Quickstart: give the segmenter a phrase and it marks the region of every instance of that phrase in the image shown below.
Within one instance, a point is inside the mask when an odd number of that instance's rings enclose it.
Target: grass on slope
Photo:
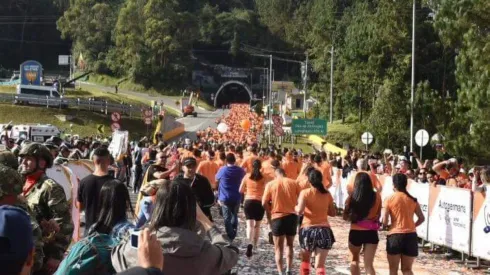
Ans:
[[[0,123],[7,123],[11,121],[15,124],[30,123],[51,124],[56,126],[67,134],[77,134],[81,136],[98,135],[96,128],[98,124],[102,124],[106,127],[103,136],[111,136],[111,130],[110,126],[111,122],[110,117],[104,114],[74,109],[61,109],[38,107],[30,107],[4,104],[0,107]],[[120,123],[124,131],[128,129],[131,139],[138,139],[147,134],[146,127],[141,119],[137,118],[133,118],[123,117]],[[55,115],[70,115],[74,117],[73,121],[62,122],[55,117]],[[70,130],[70,124],[74,125]],[[152,129],[150,127],[150,135]]]

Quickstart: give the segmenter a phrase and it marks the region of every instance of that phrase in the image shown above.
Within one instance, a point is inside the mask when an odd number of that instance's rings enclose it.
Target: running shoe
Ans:
[[[247,246],[246,255],[249,259],[253,254],[252,250],[253,248],[253,246],[254,245],[250,244]]]

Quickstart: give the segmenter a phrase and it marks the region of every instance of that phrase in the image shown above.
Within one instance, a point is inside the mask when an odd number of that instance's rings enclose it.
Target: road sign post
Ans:
[[[367,152],[369,145],[373,142],[374,138],[373,136],[370,132],[366,132],[361,135],[361,139],[362,143],[366,145],[366,150]]]
[[[430,138],[429,134],[426,130],[422,129],[416,132],[415,139],[416,143],[420,148],[420,158],[422,161],[423,147],[425,147],[428,143]]]

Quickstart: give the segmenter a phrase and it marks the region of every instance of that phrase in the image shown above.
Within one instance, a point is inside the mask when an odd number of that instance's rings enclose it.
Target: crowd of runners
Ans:
[[[326,274],[325,267],[329,251],[335,248],[336,239],[328,221],[338,213],[330,188],[338,184],[337,179],[349,177],[343,219],[350,224],[349,243],[351,274],[360,274],[360,257],[367,275],[376,273],[373,263],[379,241],[378,230],[388,229],[386,251],[391,275],[399,271],[409,275],[419,250],[416,228],[426,220],[417,201],[406,189],[409,180],[432,185],[443,185],[485,192],[490,183],[490,168],[475,167],[467,171],[462,160],[454,158],[441,149],[441,159],[421,161],[414,153],[394,154],[388,151],[378,154],[352,149],[343,155],[322,151],[308,154],[298,149],[258,143],[257,136],[262,130],[263,117],[251,112],[247,105],[232,105],[228,116],[217,121],[228,126],[227,132],[209,128],[199,132],[197,141],[186,139],[169,143],[160,140],[155,144],[144,138],[137,142],[132,142],[124,156],[115,160],[108,149],[108,142],[92,139],[66,140],[54,137],[43,144],[19,140],[2,140],[8,149],[0,153],[0,274],[112,274],[117,272],[127,274],[225,274],[231,271],[240,257],[250,257],[258,253],[259,239],[264,237],[274,247],[277,274],[310,274],[310,269],[315,269],[316,274]],[[77,207],[85,213],[83,238],[74,244],[71,240],[73,228],[70,205],[61,186],[46,176],[46,168],[73,158],[91,160],[95,168],[93,174],[81,179],[76,197]],[[392,175],[395,193],[383,201],[380,194],[383,187],[378,178],[383,175]],[[245,226],[248,242],[242,254],[234,242],[239,226]],[[293,270],[293,245],[298,241],[301,248],[300,270]],[[224,220],[224,229],[214,224],[212,207],[217,207]],[[267,223],[270,233],[261,237],[261,223]],[[238,214],[242,208],[247,224],[239,225]],[[138,195],[135,210],[130,199],[130,191]]]

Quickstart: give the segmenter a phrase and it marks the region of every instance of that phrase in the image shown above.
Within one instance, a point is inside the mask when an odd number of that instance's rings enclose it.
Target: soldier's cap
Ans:
[[[22,179],[16,170],[10,167],[0,164],[0,199],[5,196],[10,195],[17,196],[22,193],[23,184]]]
[[[0,206],[0,264],[1,268],[8,267],[12,262],[25,261],[32,250],[34,246],[31,223],[29,215],[23,210],[17,207],[8,205]]]
[[[6,151],[0,151],[0,165],[4,165],[12,168],[16,170],[17,170],[18,166],[19,166],[18,163],[17,159],[13,153],[9,151],[5,150]]]
[[[183,160],[183,165],[186,166],[196,166],[197,164],[197,162],[195,158],[191,157],[188,157]]]

